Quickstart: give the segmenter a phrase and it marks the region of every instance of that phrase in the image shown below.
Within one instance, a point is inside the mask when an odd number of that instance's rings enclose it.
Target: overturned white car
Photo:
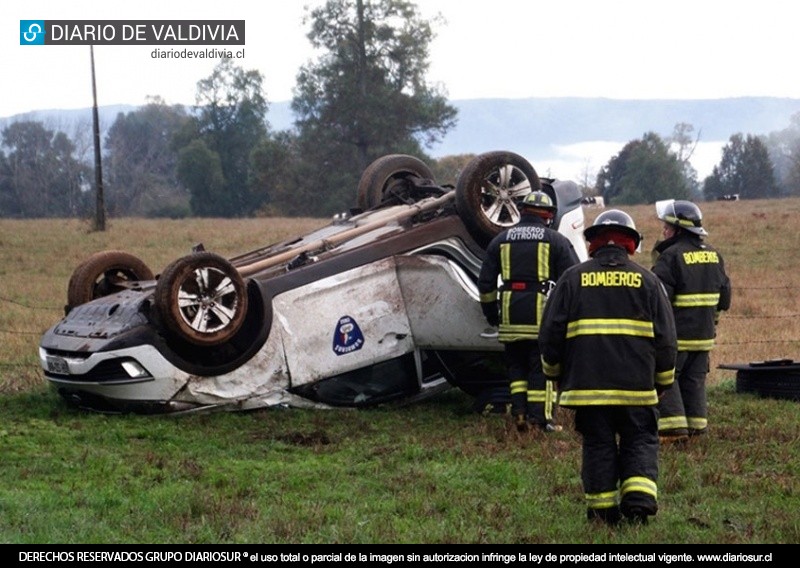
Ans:
[[[554,225],[571,239],[580,257],[586,258],[580,193],[575,183],[539,178],[533,167],[517,154],[499,151],[476,156],[461,173],[455,187],[437,185],[427,164],[411,156],[391,155],[378,159],[364,171],[357,192],[358,209],[342,214],[318,230],[228,259],[199,248],[166,267],[157,278],[140,259],[118,250],[95,253],[76,268],[69,283],[66,316],[43,335],[40,344],[40,360],[46,378],[66,401],[87,409],[106,412],[172,413],[210,409],[241,410],[279,405],[324,407],[372,405],[394,400],[411,400],[454,386],[476,396],[506,385],[501,343],[486,333],[475,284],[487,243],[496,233],[519,220],[517,202],[533,189],[549,192],[559,209]]]

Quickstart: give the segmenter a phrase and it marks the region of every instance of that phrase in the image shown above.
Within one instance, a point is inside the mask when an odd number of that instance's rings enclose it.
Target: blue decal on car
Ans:
[[[341,355],[353,352],[362,348],[364,344],[364,338],[361,330],[356,321],[351,316],[344,316],[339,319],[334,332],[333,345],[333,350],[337,355]]]

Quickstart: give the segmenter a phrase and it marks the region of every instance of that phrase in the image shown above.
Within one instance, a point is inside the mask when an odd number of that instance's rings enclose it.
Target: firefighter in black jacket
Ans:
[[[558,382],[560,406],[575,409],[575,425],[582,438],[582,481],[589,518],[616,524],[623,516],[632,521],[644,522],[657,511],[658,452],[657,410],[658,394],[673,383],[676,351],[676,333],[672,311],[664,287],[652,273],[629,258],[639,246],[641,237],[628,213],[612,209],[602,213],[583,233],[589,243],[590,260],[571,269],[562,277],[548,300],[539,337],[544,372],[547,377]]]
[[[569,267],[580,261],[569,239],[550,227],[557,210],[550,196],[543,191],[534,191],[527,195],[520,204],[521,217],[518,223],[497,235],[488,245],[478,282],[482,310],[489,324],[498,328],[498,340],[504,344],[511,399],[511,411],[518,429],[522,431],[532,425],[548,432],[560,430],[554,423],[553,414],[556,396],[551,382],[546,380],[542,372],[537,340],[544,305],[548,294],[561,274]],[[502,283],[498,292],[498,275]]]
[[[725,271],[722,255],[703,240],[708,235],[702,224],[702,214],[698,206],[691,202],[679,200],[667,203],[658,214],[663,224],[663,240],[657,244],[654,250],[657,255],[653,271],[663,282],[672,303],[676,323],[678,353],[676,363],[676,386],[662,397],[659,404],[659,434],[662,442],[666,443],[684,440],[689,436],[705,433],[708,425],[705,382],[709,367],[710,352],[713,348],[717,321],[720,311],[729,309],[731,300],[731,283]]]

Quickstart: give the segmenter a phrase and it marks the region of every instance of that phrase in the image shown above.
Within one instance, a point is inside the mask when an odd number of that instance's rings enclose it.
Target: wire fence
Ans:
[[[716,343],[717,347],[754,344],[787,343],[800,342],[800,338],[766,338],[764,339],[749,339],[745,341],[739,341],[721,340]],[[759,315],[742,315],[725,313],[724,318],[730,320],[741,320],[772,319],[779,320],[800,318],[800,313],[771,314]],[[31,305],[11,298],[0,296],[0,302],[11,304],[30,310],[46,310],[56,312],[63,312],[63,306]],[[9,329],[0,328],[0,334],[27,336],[42,336],[42,330]],[[755,287],[737,286],[735,290],[789,290],[796,291],[797,288],[785,286],[761,286]],[[28,367],[31,363],[20,363],[0,361],[0,368],[21,367]]]

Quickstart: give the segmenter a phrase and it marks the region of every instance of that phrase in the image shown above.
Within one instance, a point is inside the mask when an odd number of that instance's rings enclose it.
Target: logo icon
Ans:
[[[45,37],[45,20],[20,20],[20,45],[43,45]]]
[[[364,339],[362,331],[355,320],[349,316],[344,316],[339,319],[334,332],[333,343],[333,350],[337,355],[341,355],[353,352],[362,348],[364,344]]]

